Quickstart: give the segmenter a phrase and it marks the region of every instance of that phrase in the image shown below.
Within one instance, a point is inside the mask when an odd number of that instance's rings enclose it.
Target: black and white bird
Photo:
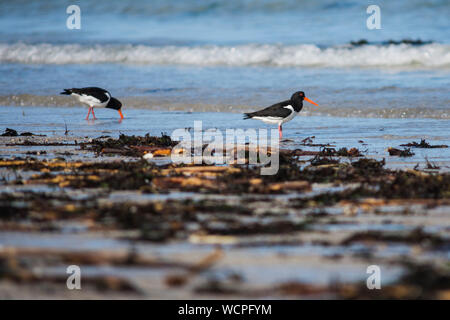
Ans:
[[[89,106],[89,110],[85,120],[88,120],[91,112],[95,121],[96,118],[94,112],[94,107],[103,107],[112,109],[117,110],[119,114],[121,119],[124,119],[123,115],[121,111],[122,103],[117,99],[112,97],[110,93],[106,90],[101,88],[95,87],[87,87],[83,88],[77,88],[65,89],[59,94],[70,95],[77,97],[80,102]]]
[[[305,100],[317,106],[319,105],[306,97],[303,91],[298,91],[292,95],[290,100],[283,101],[275,104],[259,111],[254,112],[250,113],[245,113],[244,119],[255,119],[260,120],[266,123],[273,124],[277,124],[279,132],[280,139],[282,139],[282,124],[283,124],[291,120],[300,112],[303,107],[303,101]]]

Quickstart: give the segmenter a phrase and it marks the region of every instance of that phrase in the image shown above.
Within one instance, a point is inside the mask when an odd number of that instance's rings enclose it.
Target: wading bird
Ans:
[[[91,111],[92,113],[94,121],[96,118],[94,112],[94,107],[103,107],[112,109],[117,110],[119,114],[121,119],[124,119],[123,115],[121,111],[122,103],[118,100],[112,97],[110,93],[106,90],[101,88],[95,87],[88,87],[84,88],[77,88],[65,89],[60,94],[68,95],[72,95],[78,98],[81,103],[88,105],[89,109],[86,119],[88,121]]]
[[[292,95],[290,100],[283,101],[275,104],[259,111],[244,114],[244,119],[255,119],[260,120],[266,123],[278,125],[279,135],[280,139],[282,139],[282,124],[283,124],[291,120],[300,112],[303,107],[303,101],[305,100],[317,106],[319,105],[306,97],[303,91],[298,91]]]

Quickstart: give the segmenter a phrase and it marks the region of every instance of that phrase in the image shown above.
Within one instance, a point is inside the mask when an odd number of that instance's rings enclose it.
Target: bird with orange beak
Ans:
[[[244,119],[255,119],[260,120],[266,123],[278,125],[279,135],[280,139],[282,139],[282,125],[287,122],[291,120],[300,112],[303,107],[303,102],[304,100],[317,106],[319,105],[306,97],[304,91],[298,91],[293,94],[289,100],[283,101],[275,104],[259,111],[254,112],[250,113],[245,113]]]
[[[86,87],[84,88],[77,88],[65,89],[59,94],[70,95],[77,97],[80,102],[85,104],[90,108],[85,120],[88,120],[91,112],[94,120],[96,119],[94,112],[94,107],[103,107],[112,109],[117,110],[119,114],[121,119],[124,119],[123,115],[121,111],[122,103],[117,99],[112,97],[110,93],[106,90],[101,88],[95,87]]]

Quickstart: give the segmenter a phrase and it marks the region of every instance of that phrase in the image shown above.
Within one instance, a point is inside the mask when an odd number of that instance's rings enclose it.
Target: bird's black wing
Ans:
[[[81,95],[86,95],[91,96],[97,99],[102,103],[107,101],[110,97],[110,95],[108,91],[104,89],[96,87],[88,87],[84,88],[78,88],[64,89],[64,92],[61,92],[61,94],[65,94],[69,95],[73,93]],[[107,92],[109,96],[106,94]]]
[[[276,117],[285,118],[289,116],[291,113],[293,111],[286,108],[285,107],[289,105],[292,105],[290,100],[285,100],[287,101],[280,102],[261,110],[251,113],[245,113],[245,118],[243,119],[247,119],[255,117]]]

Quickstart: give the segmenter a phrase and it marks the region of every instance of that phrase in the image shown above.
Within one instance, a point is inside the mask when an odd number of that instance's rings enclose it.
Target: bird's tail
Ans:
[[[249,119],[251,119],[253,117],[253,113],[244,113],[244,120]]]
[[[67,95],[71,95],[72,93],[72,89],[64,89],[64,91],[62,92],[60,92],[60,94]]]

